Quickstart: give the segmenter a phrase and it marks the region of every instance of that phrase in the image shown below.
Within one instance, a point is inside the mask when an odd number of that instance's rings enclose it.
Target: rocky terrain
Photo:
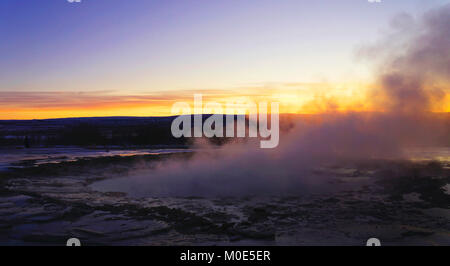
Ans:
[[[158,197],[135,198],[119,191],[96,191],[92,185],[102,180],[127,176],[134,165],[144,162],[151,167],[152,163],[165,159],[171,160],[175,157],[189,159],[190,153],[153,153],[124,156],[78,157],[73,160],[52,161],[37,164],[31,160],[17,162],[14,168],[7,168],[0,173],[0,245],[64,245],[69,237],[78,237],[84,245],[324,245],[364,245],[367,239],[373,237],[379,238],[383,245],[450,245],[450,163],[446,161],[412,161],[368,160],[340,166],[332,165],[317,169],[316,174],[329,177],[328,182],[333,186],[343,188],[333,193],[313,193],[294,195],[203,198],[197,197]]]

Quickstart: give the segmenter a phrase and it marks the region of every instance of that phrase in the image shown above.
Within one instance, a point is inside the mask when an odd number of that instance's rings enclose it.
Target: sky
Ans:
[[[170,107],[175,101],[192,99],[194,93],[202,93],[217,100],[240,97],[253,97],[282,101],[282,111],[300,113],[316,112],[308,102],[319,94],[339,98],[342,102],[359,99],[364,89],[373,80],[371,63],[356,58],[358,48],[376,41],[386,28],[393,16],[400,13],[418,14],[424,10],[450,2],[438,0],[384,0],[380,3],[371,3],[366,0],[162,0],[83,0],[79,3],[71,3],[66,0],[0,0],[0,119],[26,119],[91,116],[137,116],[170,115]]]

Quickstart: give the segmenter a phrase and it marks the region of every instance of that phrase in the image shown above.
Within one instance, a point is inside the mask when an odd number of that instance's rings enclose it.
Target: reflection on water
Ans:
[[[416,161],[430,160],[434,160],[447,163],[450,163],[450,148],[448,147],[441,147],[437,148],[422,148],[410,149],[406,152],[408,152],[408,156],[411,160]]]
[[[0,149],[0,171],[11,167],[16,168],[35,166],[42,164],[76,161],[82,158],[93,158],[119,156],[124,157],[128,156],[147,155],[154,155],[174,153],[193,151],[190,149],[114,149],[110,150],[100,149],[91,149],[72,147],[59,147],[55,148],[45,148],[23,149]],[[441,162],[450,163],[450,147],[442,147],[438,148],[420,148],[408,149],[406,153],[407,157],[414,161],[436,160]]]
[[[183,152],[188,152],[191,150],[183,149],[135,149],[125,150],[121,149],[119,150],[102,150],[66,147],[62,147],[60,148],[46,148],[24,149],[14,149],[0,150],[0,170],[4,170],[10,168],[18,168],[34,166],[43,164],[76,161],[83,158],[93,158],[119,156],[124,157],[128,156],[145,155],[156,155]]]

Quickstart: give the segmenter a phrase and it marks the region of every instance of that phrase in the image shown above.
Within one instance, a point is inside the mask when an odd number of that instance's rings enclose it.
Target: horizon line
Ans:
[[[97,119],[120,118],[168,118],[181,116],[183,115],[155,115],[151,116],[81,116],[65,117],[43,118],[21,119],[4,119],[0,118],[0,121],[36,121],[51,120],[74,119]],[[382,111],[335,111],[331,112],[311,113],[279,113],[279,115],[287,115],[310,116],[325,115],[334,114],[347,114],[351,113],[358,114],[370,113],[368,114],[383,113],[387,113]],[[443,114],[450,115],[450,112],[435,112],[429,111],[431,112],[418,112],[420,113]],[[218,114],[221,115],[249,115],[247,114]],[[199,114],[183,114],[186,115],[197,115]],[[203,115],[214,115],[211,113],[209,114],[200,114]]]

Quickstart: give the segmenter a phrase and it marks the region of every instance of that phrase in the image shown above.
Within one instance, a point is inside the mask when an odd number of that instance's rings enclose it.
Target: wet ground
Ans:
[[[150,152],[123,155],[115,154],[109,156],[79,156],[74,159],[30,164],[30,160],[21,160],[0,173],[0,245],[64,245],[69,237],[78,237],[84,245],[304,245],[365,245],[366,240],[373,237],[379,238],[383,245],[450,245],[450,162],[427,160],[402,161],[386,160],[369,160],[339,165],[327,165],[316,170],[317,175],[326,176],[329,185],[342,188],[333,193],[314,193],[295,195],[202,198],[198,197],[131,197],[122,191],[100,191],[92,185],[113,178],[126,178],[133,166],[145,164],[149,168],[155,162],[177,158],[189,159],[191,153]]]

